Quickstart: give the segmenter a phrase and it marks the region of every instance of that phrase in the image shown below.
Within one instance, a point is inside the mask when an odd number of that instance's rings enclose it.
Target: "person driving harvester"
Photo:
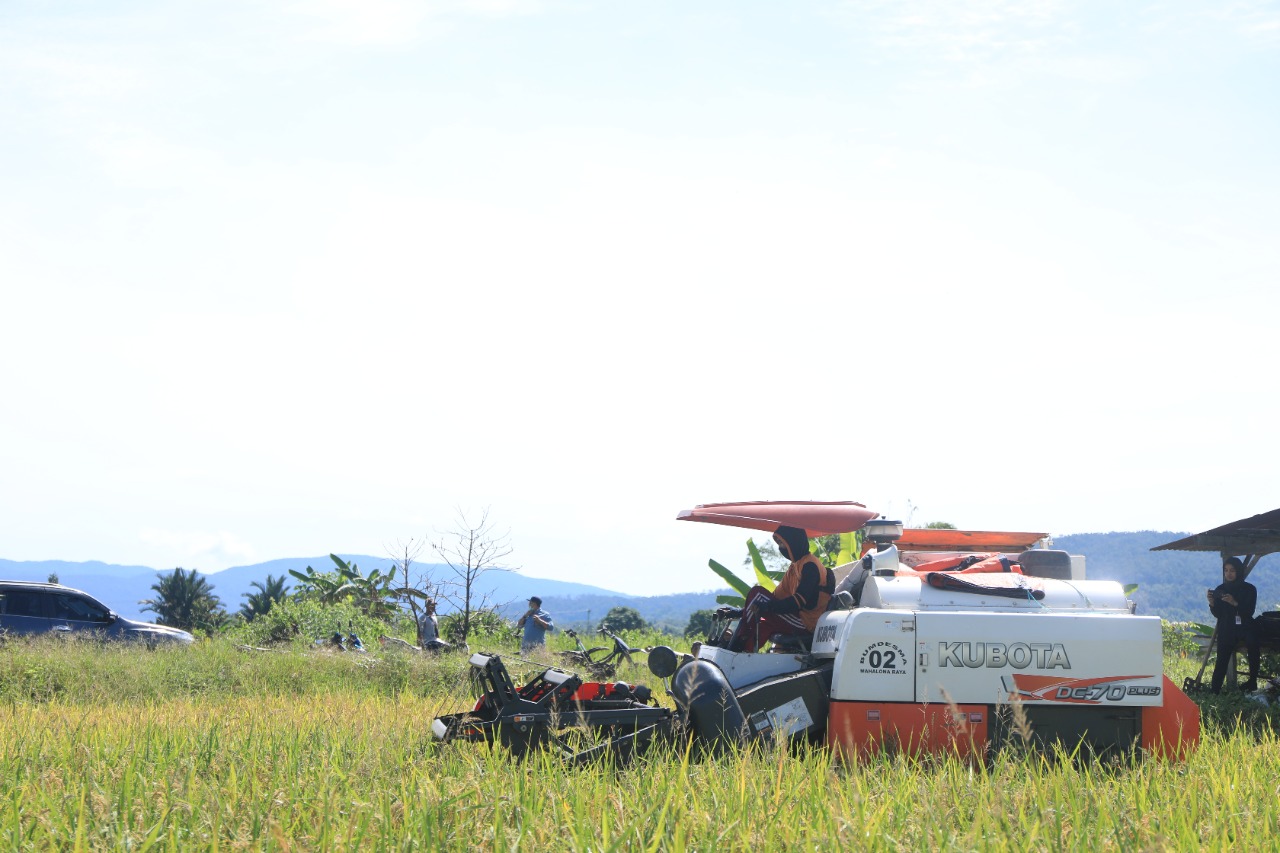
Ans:
[[[742,617],[727,646],[730,651],[756,652],[760,645],[774,636],[811,636],[834,591],[835,584],[833,572],[810,552],[808,536],[804,530],[783,525],[773,535],[773,540],[780,553],[791,562],[778,585],[772,593],[759,586],[752,587],[741,610],[723,609],[721,615]]]

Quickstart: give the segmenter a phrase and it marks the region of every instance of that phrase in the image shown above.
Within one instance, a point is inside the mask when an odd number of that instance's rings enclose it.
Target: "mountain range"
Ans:
[[[1216,553],[1152,552],[1150,548],[1183,537],[1185,533],[1159,531],[1072,534],[1055,537],[1054,547],[1085,556],[1087,577],[1139,585],[1132,596],[1140,613],[1157,615],[1172,621],[1208,621],[1203,590],[1219,583],[1220,565]],[[652,596],[632,596],[598,587],[495,569],[482,576],[477,591],[508,617],[522,613],[529,596],[537,594],[560,626],[596,624],[614,606],[632,607],[649,622],[679,633],[694,610],[716,607],[715,597],[726,589]],[[155,614],[142,610],[140,602],[154,595],[151,587],[163,572],[150,567],[50,560],[22,562],[0,559],[0,579],[45,581],[53,573],[62,584],[86,591],[125,617],[147,621]],[[279,559],[206,574],[206,578],[229,612],[237,611],[255,581],[264,582],[268,575],[285,576],[291,586],[290,569],[302,571],[309,565],[322,572],[334,566],[327,556]],[[1275,609],[1280,598],[1280,577],[1274,577],[1276,556],[1264,557],[1250,579],[1258,588],[1258,610]],[[388,567],[387,556],[338,555],[363,570]],[[445,577],[448,568],[437,564],[414,564],[413,572]],[[449,604],[442,602],[441,613],[450,612]],[[708,569],[708,582],[716,582]]]
[[[141,602],[154,596],[152,585],[167,571],[144,566],[50,560],[22,562],[0,559],[0,579],[35,581],[45,581],[54,574],[61,584],[87,592],[126,618],[152,621],[154,614],[143,610]],[[571,599],[581,596],[604,596],[612,600],[629,600],[630,596],[591,585],[540,578],[495,568],[481,576],[475,593],[505,611],[524,611],[528,596],[538,595],[545,600]],[[289,570],[304,571],[309,565],[319,571],[329,571],[335,567],[328,555],[307,558],[285,558],[202,574],[229,613],[236,612],[244,602],[244,595],[258,591],[251,586],[255,582],[264,582],[268,576],[285,577],[287,587],[291,589],[295,582]],[[373,568],[388,569],[389,558],[366,555],[339,554],[342,559],[364,573]],[[438,578],[447,576],[449,567],[439,564],[415,564],[410,571],[412,575],[425,574]],[[451,607],[442,600],[439,612],[448,613]]]

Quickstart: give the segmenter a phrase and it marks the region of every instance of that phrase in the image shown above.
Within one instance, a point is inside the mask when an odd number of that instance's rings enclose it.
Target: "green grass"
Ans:
[[[433,716],[468,705],[465,654],[434,658],[376,653],[367,657],[306,651],[244,652],[213,640],[188,649],[155,652],[91,644],[5,643],[0,669],[0,849],[547,850],[711,850],[716,849],[1029,850],[1268,849],[1280,829],[1274,803],[1280,748],[1268,710],[1228,695],[1208,706],[1203,747],[1186,763],[1152,761],[1116,765],[1001,754],[987,768],[954,761],[886,757],[851,765],[836,764],[826,750],[751,751],[698,762],[674,748],[649,754],[633,767],[565,768],[544,755],[523,762],[472,744],[436,745],[428,734]]]

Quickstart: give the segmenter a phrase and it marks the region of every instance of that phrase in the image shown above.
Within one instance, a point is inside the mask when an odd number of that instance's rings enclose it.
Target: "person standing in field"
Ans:
[[[1257,598],[1256,587],[1244,580],[1244,565],[1237,557],[1228,557],[1223,562],[1223,583],[1207,593],[1209,608],[1217,620],[1217,655],[1211,683],[1211,691],[1216,694],[1220,692],[1234,652],[1241,643],[1245,643],[1248,665],[1248,680],[1241,687],[1247,691],[1256,690],[1260,659],[1260,644],[1254,625],[1254,614]]]
[[[542,601],[538,596],[533,596],[528,600],[529,610],[516,622],[517,628],[523,628],[521,650],[526,653],[544,646],[546,633],[554,629],[554,625],[551,615],[541,608]]]
[[[425,602],[423,612],[418,622],[418,645],[425,650],[434,641],[439,640],[439,632],[438,619],[436,613],[436,604],[434,600],[429,599]]]

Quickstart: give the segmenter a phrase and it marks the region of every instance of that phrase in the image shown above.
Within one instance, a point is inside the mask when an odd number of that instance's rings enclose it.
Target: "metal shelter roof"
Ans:
[[[1165,544],[1153,547],[1152,551],[1172,550],[1217,552],[1224,556],[1243,556],[1247,575],[1261,557],[1280,550],[1280,509],[1270,511],[1233,522]]]
[[[1210,530],[1152,548],[1153,551],[1169,550],[1192,551],[1213,551],[1228,555],[1265,554],[1280,551],[1280,508],[1269,512],[1232,522]]]

